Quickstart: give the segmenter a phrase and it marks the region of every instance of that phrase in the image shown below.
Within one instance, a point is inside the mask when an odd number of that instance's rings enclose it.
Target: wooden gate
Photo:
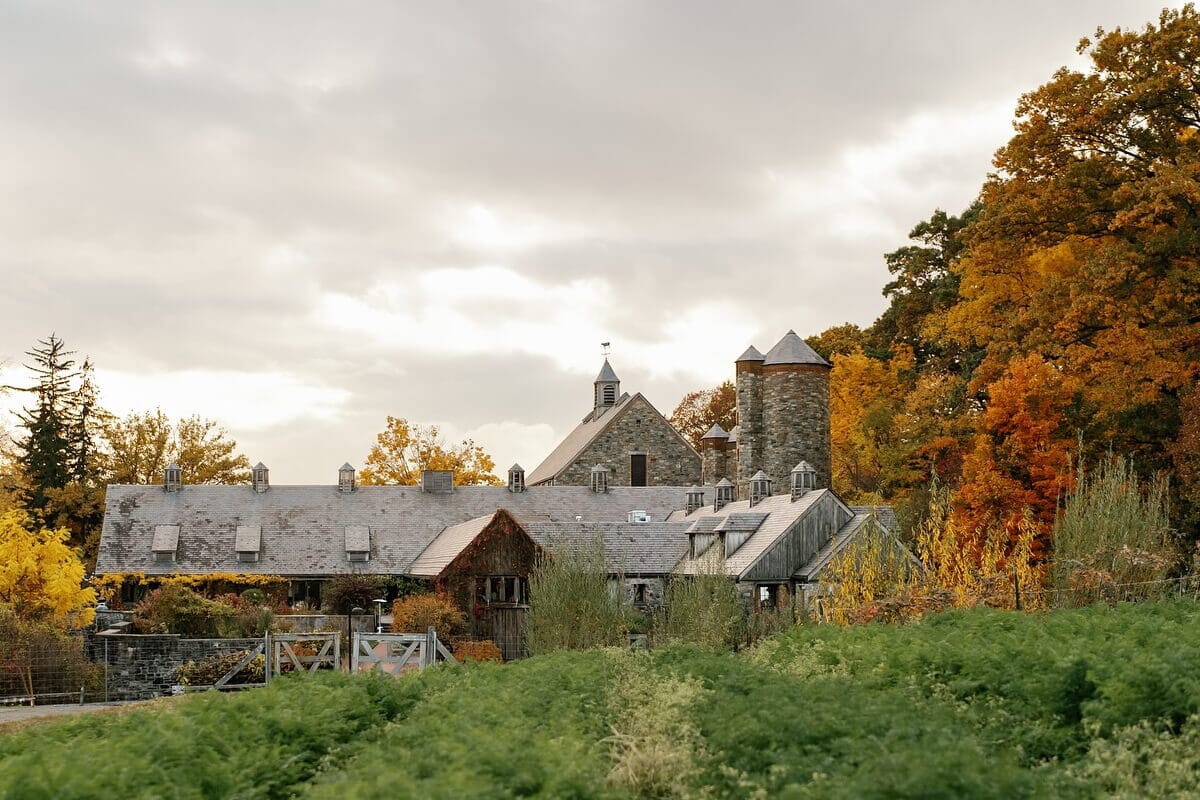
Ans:
[[[173,692],[184,691],[200,691],[214,689],[240,689],[266,686],[269,679],[269,673],[266,662],[266,654],[270,638],[269,633],[254,646],[244,651],[238,661],[223,675],[213,683],[209,685],[189,685],[174,688]],[[262,679],[258,681],[247,680],[252,662],[259,657],[264,658]]]
[[[351,659],[351,671],[355,673],[377,671],[399,676],[407,671],[418,670],[436,663],[439,659],[451,663],[456,663],[453,657],[439,640],[433,628],[429,628],[426,634],[380,633],[354,632]]]
[[[304,671],[315,672],[321,668],[336,670],[341,669],[340,648],[340,633],[334,632],[291,634],[274,634],[270,636],[271,654],[271,675],[278,675],[292,671]]]

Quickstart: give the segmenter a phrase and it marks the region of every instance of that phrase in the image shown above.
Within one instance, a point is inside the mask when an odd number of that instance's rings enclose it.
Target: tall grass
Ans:
[[[1102,600],[1143,599],[1161,594],[1166,586],[1162,582],[1177,563],[1178,553],[1168,519],[1168,481],[1161,474],[1144,483],[1138,478],[1130,459],[1109,456],[1088,474],[1081,465],[1074,492],[1068,496],[1057,516],[1054,528],[1054,557],[1052,579],[1056,602],[1061,605],[1079,605]]]
[[[723,563],[718,563],[703,573],[689,576],[671,575],[665,586],[663,607],[655,623],[654,634],[657,642],[686,642],[713,649],[725,648],[734,644],[743,615],[734,580],[725,574]]]
[[[530,652],[535,655],[559,650],[586,649],[620,644],[626,632],[629,612],[621,586],[623,581],[619,575],[613,588],[606,564],[603,540],[598,537],[581,543],[551,543],[551,548],[536,561],[530,576],[530,604],[527,621],[527,638]]]

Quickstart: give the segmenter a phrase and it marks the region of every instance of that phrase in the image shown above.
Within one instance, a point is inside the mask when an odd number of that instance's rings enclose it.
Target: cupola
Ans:
[[[594,404],[597,417],[606,410],[616,405],[620,395],[620,381],[606,357],[602,368],[594,382]]]
[[[261,461],[252,468],[252,485],[255,492],[262,493],[267,491],[269,487],[269,470]]]
[[[512,493],[521,493],[525,491],[525,471],[519,463],[514,463],[508,471],[508,490]]]
[[[340,492],[345,493],[352,493],[356,487],[356,472],[354,467],[347,462],[338,470],[338,487]]]
[[[734,501],[735,485],[727,478],[722,478],[715,486],[716,491],[715,496],[714,511],[718,511]]]
[[[591,470],[591,487],[593,492],[598,493],[606,493],[608,489],[608,482],[609,468],[603,465],[597,463]]]
[[[750,480],[750,505],[752,506],[771,496],[771,480],[763,470],[759,470]]]
[[[697,486],[691,486],[686,493],[686,500],[685,513],[690,514],[702,507],[704,504],[704,488]]]
[[[177,492],[181,487],[181,469],[178,464],[172,462],[164,469],[164,488],[166,492]]]
[[[791,470],[791,491],[792,499],[796,500],[815,488],[816,469],[806,461],[802,461]]]

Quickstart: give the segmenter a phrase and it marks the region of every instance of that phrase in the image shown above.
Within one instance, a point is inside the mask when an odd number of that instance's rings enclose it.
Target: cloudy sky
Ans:
[[[770,3],[684,2],[264,3],[0,2],[0,362],[0,383],[20,382],[23,352],[52,331],[97,364],[104,405],[118,413],[160,407],[173,416],[197,413],[223,422],[252,461],[265,460],[276,483],[332,483],[343,460],[360,465],[387,414],[440,425],[452,440],[470,436],[493,454],[501,471],[516,459],[531,470],[587,410],[604,340],[626,391],[643,391],[665,414],[688,392],[732,376],[732,360],[751,342],[764,350],[790,328],[805,336],[846,321],[869,325],[884,307],[884,253],[904,244],[907,230],[938,207],[959,212],[977,192],[995,149],[1009,139],[1015,100],[1064,66],[1081,64],[1074,45],[1098,26],[1141,26],[1156,18],[1163,1]]]

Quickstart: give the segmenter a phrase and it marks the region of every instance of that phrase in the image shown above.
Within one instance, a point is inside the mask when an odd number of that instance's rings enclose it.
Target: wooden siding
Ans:
[[[528,608],[525,603],[490,604],[483,595],[486,578],[494,576],[513,576],[527,579],[541,549],[507,511],[500,510],[478,535],[443,571],[436,580],[437,586],[448,594],[467,616],[469,631],[474,638],[493,640],[501,650],[506,660],[526,656],[525,619]]]
[[[820,549],[853,515],[831,492],[827,493],[790,528],[739,577],[740,581],[757,582],[788,582],[795,572],[814,557]]]

